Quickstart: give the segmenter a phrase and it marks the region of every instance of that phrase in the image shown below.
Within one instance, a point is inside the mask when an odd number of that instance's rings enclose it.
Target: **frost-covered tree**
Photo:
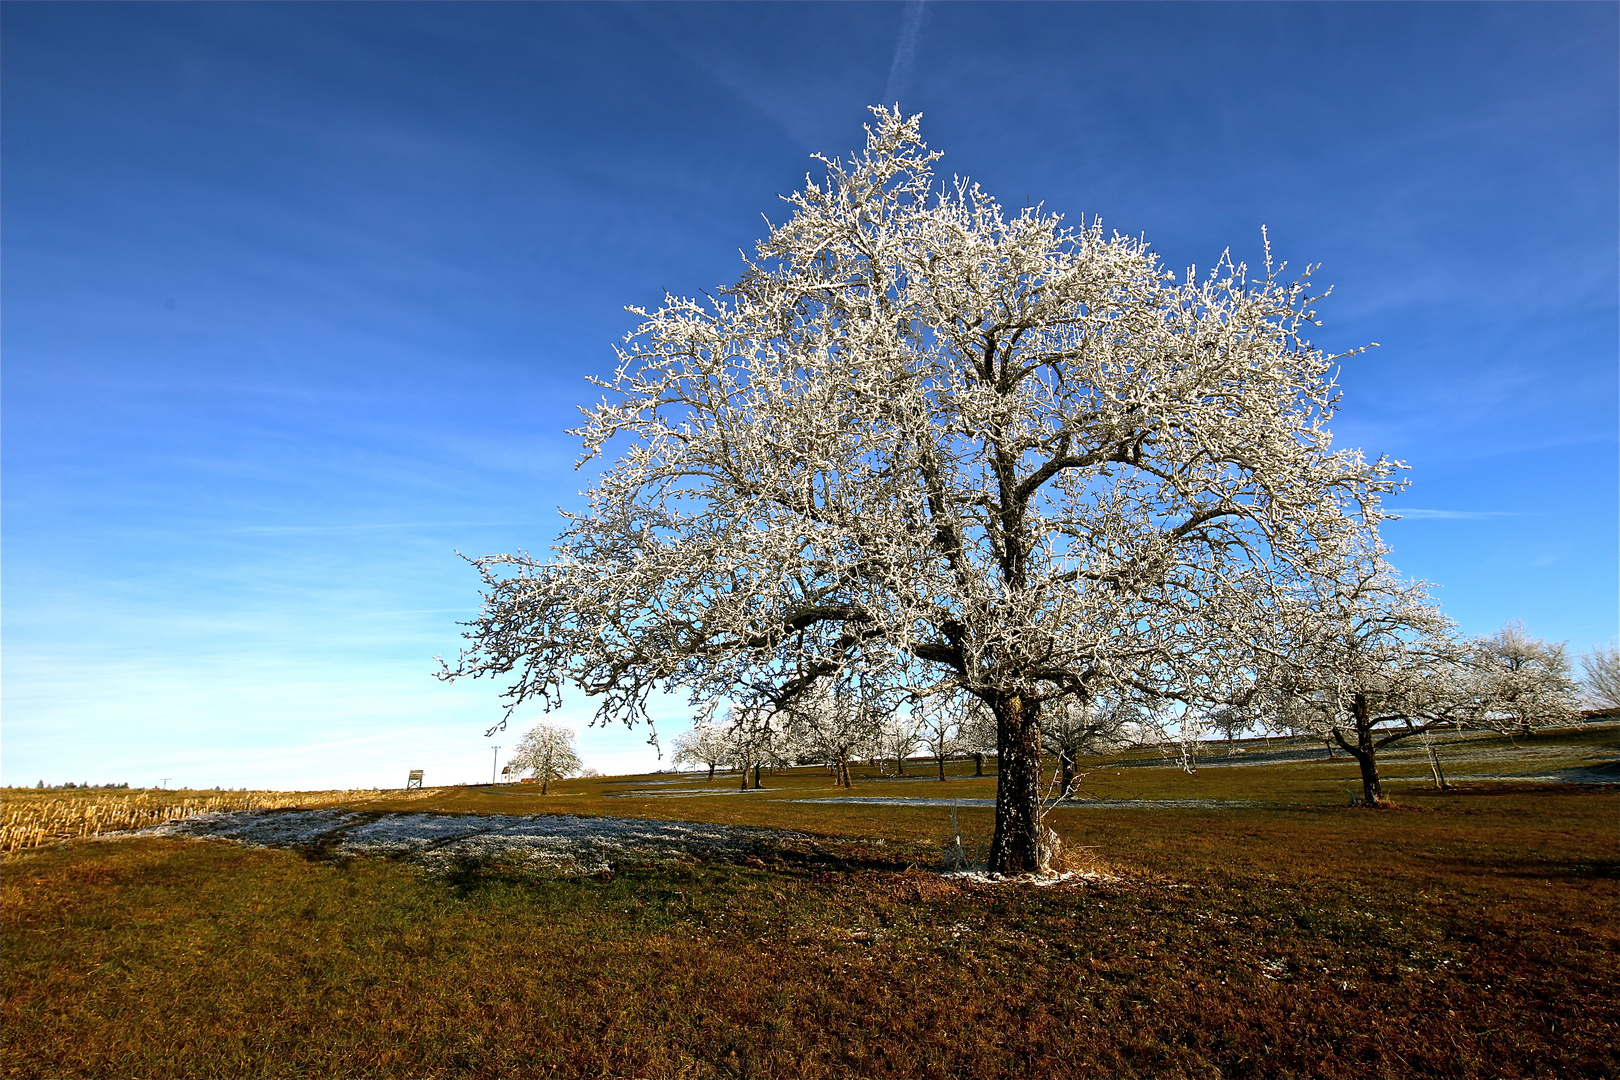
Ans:
[[[974,776],[983,776],[984,756],[996,754],[998,739],[996,718],[980,699],[964,694],[956,694],[952,700],[961,713],[958,740],[961,751],[974,759]]]
[[[1573,721],[1577,716],[1577,685],[1571,676],[1565,645],[1531,637],[1521,622],[1512,621],[1492,635],[1475,640],[1467,657],[1474,707],[1471,723],[1508,733],[1531,734],[1534,728]]]
[[[1270,260],[1257,281],[1224,256],[1210,272],[1170,273],[1141,239],[1108,234],[1096,219],[1070,226],[1037,206],[1009,213],[972,182],[937,183],[918,119],[876,109],[864,151],[848,162],[822,158],[826,177],[787,197],[788,218],[758,245],[739,282],[705,301],[668,296],[626,339],[602,399],[579,430],[589,457],[623,447],[547,557],[508,553],[476,559],[485,599],[453,676],[508,676],[508,701],[548,700],[570,683],[599,698],[599,719],[646,720],[648,696],[661,689],[781,710],[817,682],[858,667],[868,683],[922,696],[959,689],[981,701],[996,718],[999,773],[990,869],[1007,873],[1042,870],[1041,727],[1043,710],[1119,685],[1192,699],[1225,682],[1226,644],[1256,634],[1247,597],[1296,572],[1302,558],[1375,521],[1393,467],[1329,445],[1335,363],[1305,339],[1315,315],[1306,277],[1286,280]]]
[[[881,717],[876,734],[876,750],[880,756],[894,759],[897,775],[904,776],[904,762],[924,743],[921,718],[909,711],[888,711]]]
[[[838,787],[852,788],[849,761],[874,755],[883,709],[864,694],[858,681],[847,678],[821,680],[796,696],[784,714],[789,740],[799,754],[827,763],[831,767]]]
[[[955,695],[948,697],[940,695],[918,703],[913,710],[920,739],[936,762],[939,781],[946,780],[945,766],[947,759],[961,752],[961,732],[962,710],[956,706]]]
[[[1227,755],[1231,756],[1235,751],[1235,743],[1238,737],[1253,727],[1253,720],[1246,710],[1228,706],[1215,709],[1208,717],[1208,724],[1225,738],[1228,744]]]
[[[717,767],[730,759],[731,748],[725,731],[705,717],[700,717],[689,730],[676,736],[672,743],[671,764],[677,767],[688,765],[708,768],[707,780],[712,781]]]
[[[1058,759],[1058,798],[1069,798],[1073,793],[1077,778],[1077,762],[1080,757],[1114,751],[1130,743],[1130,733],[1138,717],[1128,705],[1103,698],[1088,701],[1068,699],[1048,710],[1043,727],[1043,739],[1046,749]]]
[[[1620,709],[1620,650],[1613,645],[1595,649],[1581,655],[1583,674],[1580,686],[1589,703],[1596,709]]]
[[[542,722],[537,724],[523,736],[509,759],[509,767],[518,772],[529,772],[541,782],[542,794],[548,793],[550,782],[572,775],[580,769],[581,763],[575,748],[575,735],[573,731],[560,725]]]
[[[728,712],[723,727],[728,748],[728,759],[741,773],[740,790],[749,790],[751,772],[753,789],[762,789],[762,771],[766,766],[786,762],[791,758],[784,720],[773,709],[762,707],[733,707]]]
[[[1515,622],[1492,635],[1465,641],[1429,597],[1422,583],[1403,580],[1387,565],[1381,545],[1359,547],[1319,563],[1309,585],[1278,610],[1272,644],[1282,661],[1269,666],[1262,679],[1277,696],[1273,727],[1327,738],[1349,752],[1361,769],[1363,806],[1384,803],[1376,752],[1396,742],[1421,736],[1438,787],[1447,786],[1430,733],[1445,726],[1485,728],[1512,734],[1567,721],[1577,714],[1564,646],[1532,638]],[[1254,693],[1247,704],[1256,705],[1262,696]]]
[[[1389,566],[1380,547],[1353,548],[1326,563],[1275,620],[1272,642],[1277,660],[1262,677],[1283,700],[1276,711],[1289,727],[1332,739],[1357,761],[1362,779],[1362,803],[1373,807],[1384,803],[1376,753],[1389,744],[1462,719],[1471,706],[1462,660],[1467,648],[1456,638],[1455,628],[1432,601],[1422,583],[1403,580]]]

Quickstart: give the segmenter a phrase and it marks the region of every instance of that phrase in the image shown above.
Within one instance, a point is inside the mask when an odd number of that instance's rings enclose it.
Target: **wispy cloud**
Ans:
[[[1414,508],[1401,507],[1395,510],[1395,515],[1403,519],[1424,520],[1474,520],[1513,516],[1524,516],[1517,512],[1503,511],[1472,511]]]
[[[423,521],[415,522],[244,526],[226,530],[230,533],[248,535],[317,534],[352,532],[374,530],[492,527],[502,527],[541,524],[533,521]]]
[[[891,107],[896,104],[909,83],[925,4],[923,0],[911,0],[906,5],[888,78],[881,103]]]

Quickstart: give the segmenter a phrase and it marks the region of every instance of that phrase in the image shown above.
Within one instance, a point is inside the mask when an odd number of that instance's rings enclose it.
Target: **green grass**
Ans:
[[[1069,843],[1116,880],[1052,886],[959,883],[927,871],[949,828],[945,808],[803,804],[786,799],[834,793],[824,772],[766,776],[773,793],[688,799],[608,798],[605,781],[572,781],[548,798],[512,789],[443,789],[425,803],[443,811],[554,811],[757,823],[885,843],[828,844],[849,863],[624,867],[598,878],[561,878],[478,864],[439,877],[386,860],[331,861],[216,842],[141,840],[68,844],[7,857],[0,889],[4,992],[0,1072],[7,1076],[688,1076],[1599,1077],[1617,1074],[1616,788],[1483,784],[1454,793],[1403,787],[1398,811],[1347,810],[1339,799],[1354,767],[1345,762],[1200,770],[1196,776],[1146,768],[1092,769],[1087,787],[1110,798],[1242,798],[1268,804],[1254,808],[1058,811],[1052,818]],[[979,795],[990,781],[857,778],[855,794]],[[990,812],[962,810],[964,828],[983,839]]]

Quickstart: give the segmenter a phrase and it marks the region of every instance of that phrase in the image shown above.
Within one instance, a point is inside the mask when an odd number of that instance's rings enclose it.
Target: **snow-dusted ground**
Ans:
[[[1166,799],[1136,800],[1080,799],[1063,801],[1052,804],[1051,809],[1127,809],[1232,808],[1262,805],[1251,801],[1208,799]],[[800,803],[837,803],[899,806],[956,807],[993,807],[996,800],[985,798],[925,798],[844,796],[836,797],[787,800]]]
[[[738,858],[791,841],[801,845],[812,840],[806,834],[700,823],[552,815],[481,815],[361,812],[334,810],[273,810],[212,813],[172,821],[125,836],[216,837],[254,846],[301,849],[339,856],[362,855],[406,858],[440,870],[471,860],[513,862],[570,873],[596,874],[620,864]]]
[[[1574,730],[1608,732],[1608,746],[1573,746],[1554,735],[1525,737],[1503,745],[1499,734],[1490,731],[1436,732],[1432,738],[1443,767],[1449,771],[1458,766],[1485,763],[1506,766],[1508,770],[1526,770],[1487,775],[1461,775],[1458,779],[1532,780],[1543,777],[1562,782],[1615,782],[1598,779],[1592,774],[1613,767],[1620,754],[1620,722],[1594,720]],[[1195,758],[1199,768],[1239,767],[1294,762],[1327,760],[1328,754],[1325,744],[1278,738],[1271,746],[1248,739],[1233,752],[1221,743],[1204,743]],[[1420,738],[1411,738],[1377,751],[1380,767],[1405,764],[1427,766],[1427,750]],[[1179,767],[1179,760],[1172,755],[1159,759],[1133,759],[1106,763],[1106,769]],[[1339,762],[1352,762],[1345,750],[1335,749],[1334,756]]]

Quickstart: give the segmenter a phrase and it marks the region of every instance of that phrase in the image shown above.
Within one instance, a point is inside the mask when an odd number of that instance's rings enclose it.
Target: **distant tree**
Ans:
[[[1475,639],[1466,657],[1475,711],[1469,719],[1475,725],[1528,736],[1538,727],[1571,722],[1578,716],[1576,692],[1580,689],[1571,676],[1565,645],[1531,637],[1521,622],[1511,621],[1491,636]]]
[[[707,780],[712,781],[717,767],[728,760],[732,754],[732,747],[724,730],[706,718],[699,718],[692,728],[674,738],[671,763],[678,768],[686,764],[708,768]]]
[[[542,794],[548,793],[550,782],[572,775],[580,769],[581,763],[575,748],[575,734],[571,729],[555,724],[542,722],[537,724],[523,736],[510,758],[509,765],[520,772],[529,772],[540,781]]]
[[[772,709],[761,707],[734,706],[729,709],[723,726],[727,749],[727,758],[741,773],[741,790],[749,790],[751,772],[753,789],[762,789],[762,772],[764,767],[787,757],[782,720]]]
[[[1287,699],[1280,711],[1294,724],[1333,740],[1357,761],[1362,777],[1362,804],[1373,807],[1386,803],[1377,766],[1378,749],[1466,715],[1470,701],[1461,681],[1464,646],[1456,639],[1453,625],[1432,602],[1422,584],[1401,580],[1385,562],[1380,547],[1347,550],[1308,583],[1308,587],[1294,598],[1289,613],[1275,622],[1277,663],[1265,674],[1271,687]]]
[[[904,764],[906,759],[924,743],[921,718],[909,711],[891,710],[882,716],[877,727],[877,748],[880,754],[894,759],[897,775],[904,776]]]
[[[799,693],[781,715],[788,728],[788,738],[799,753],[831,766],[837,787],[852,788],[849,762],[876,754],[878,732],[884,709],[883,705],[870,699],[858,678],[847,672],[844,678],[819,680]]]
[[[1230,757],[1235,751],[1235,743],[1237,738],[1253,726],[1253,718],[1244,710],[1238,707],[1227,706],[1214,709],[1208,716],[1208,725],[1225,737],[1228,745],[1227,753]]]
[[[962,716],[959,732],[959,741],[962,751],[973,758],[975,767],[974,776],[983,776],[984,757],[997,753],[998,728],[994,714],[979,699],[960,695],[957,699],[960,705]]]
[[[1594,707],[1602,709],[1620,709],[1620,650],[1611,645],[1595,649],[1580,656],[1584,676],[1580,685],[1588,700]]]
[[[959,695],[938,695],[920,702],[914,707],[912,715],[917,721],[921,740],[936,761],[939,781],[946,780],[945,766],[947,759],[961,753],[962,710]]]
[[[1374,807],[1385,802],[1377,767],[1377,751],[1396,742],[1421,735],[1429,748],[1437,785],[1445,785],[1428,733],[1446,725],[1484,727],[1509,733],[1565,721],[1573,714],[1573,691],[1563,647],[1532,639],[1515,623],[1490,636],[1465,642],[1433,603],[1421,583],[1402,581],[1384,561],[1382,547],[1372,546],[1336,556],[1336,565],[1322,570],[1274,622],[1277,662],[1264,677],[1286,699],[1278,709],[1290,725],[1332,739],[1358,761],[1362,780],[1362,804]]]
[[[1120,748],[1130,742],[1128,725],[1137,718],[1128,707],[1103,700],[1084,703],[1072,699],[1064,702],[1060,708],[1049,711],[1043,730],[1043,738],[1047,751],[1057,756],[1059,772],[1059,798],[1069,798],[1073,793],[1077,776],[1077,762],[1080,757],[1109,752]]]

